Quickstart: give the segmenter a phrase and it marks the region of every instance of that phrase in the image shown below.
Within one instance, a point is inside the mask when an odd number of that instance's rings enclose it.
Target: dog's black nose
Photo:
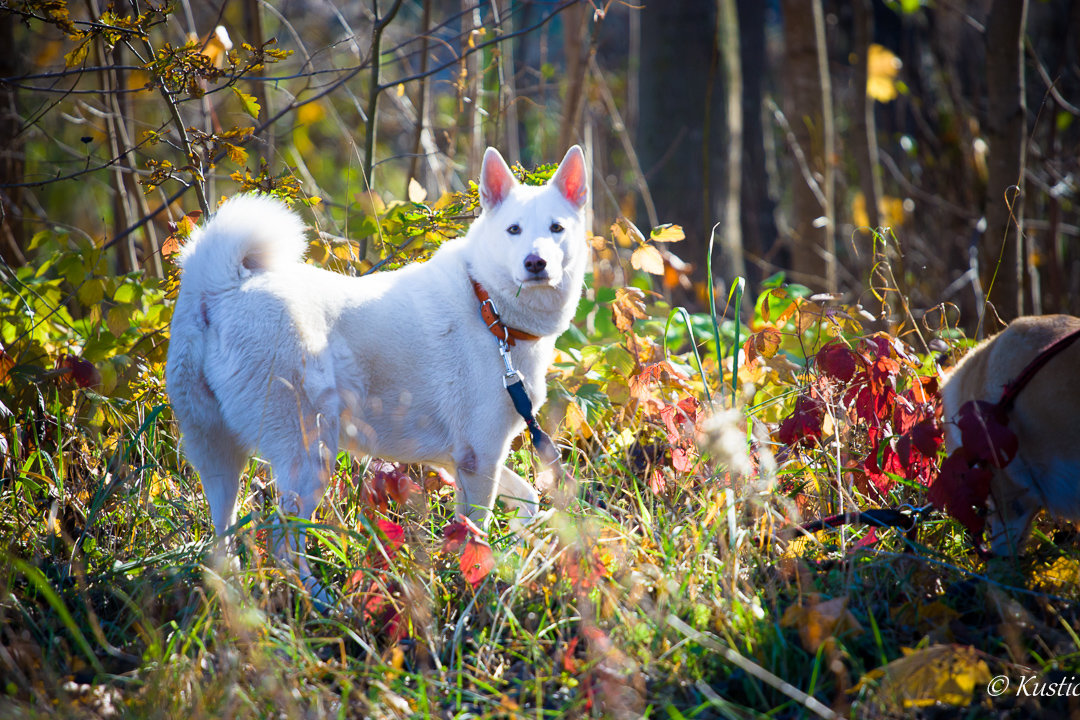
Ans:
[[[542,273],[546,267],[546,260],[534,253],[530,253],[524,260],[524,267],[529,273],[536,274]]]

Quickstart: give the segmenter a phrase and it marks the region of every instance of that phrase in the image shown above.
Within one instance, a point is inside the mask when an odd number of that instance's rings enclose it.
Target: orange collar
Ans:
[[[472,280],[472,284],[476,297],[480,302],[480,313],[490,332],[501,341],[505,341],[509,346],[514,346],[516,340],[533,341],[540,339],[540,336],[507,326],[501,321],[494,304],[489,294],[478,281]]]

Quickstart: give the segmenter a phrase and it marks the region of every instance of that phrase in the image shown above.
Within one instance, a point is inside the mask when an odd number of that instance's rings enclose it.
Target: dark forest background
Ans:
[[[855,303],[879,284],[873,269],[888,256],[901,293],[917,313],[948,307],[951,322],[974,328],[989,298],[999,316],[1080,310],[1077,204],[1080,84],[1080,3],[1064,0],[853,0],[683,0],[679,2],[442,1],[181,3],[169,17],[153,17],[154,4],[82,2],[0,2],[0,253],[10,268],[41,261],[29,242],[43,228],[69,228],[111,248],[115,270],[163,273],[157,250],[178,217],[237,189],[232,173],[293,178],[324,201],[317,214],[331,234],[359,240],[367,184],[385,199],[425,196],[430,202],[475,178],[483,148],[490,144],[529,167],[558,159],[570,143],[583,143],[592,164],[594,228],[600,235],[620,216],[645,229],[664,222],[683,225],[688,240],[666,256],[668,293],[695,308],[706,304],[705,259],[714,226],[717,293],[740,275],[756,285],[778,272],[817,291],[842,292]],[[149,60],[195,39],[206,66],[189,63],[186,77],[165,77]],[[273,64],[229,65],[223,39],[239,54],[243,45],[291,52]],[[598,282],[618,270],[610,253],[596,257]]]

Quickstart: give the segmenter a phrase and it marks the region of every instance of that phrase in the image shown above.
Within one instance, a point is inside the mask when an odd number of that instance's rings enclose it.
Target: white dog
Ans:
[[[172,322],[166,384],[183,437],[186,455],[199,473],[219,535],[235,522],[239,477],[250,455],[256,451],[270,462],[286,513],[308,519],[323,495],[340,446],[354,453],[444,468],[455,476],[458,487],[457,510],[485,523],[498,496],[527,519],[537,513],[538,495],[530,483],[503,465],[514,437],[525,427],[503,385],[506,372],[495,333],[513,327],[511,358],[536,408],[546,399],[546,375],[557,337],[569,326],[582,292],[587,256],[584,215],[588,194],[584,155],[578,146],[571,148],[547,186],[519,186],[500,154],[490,147],[484,157],[480,181],[481,213],[465,237],[444,243],[428,262],[354,279],[303,263],[306,240],[301,219],[275,199],[247,194],[227,201],[179,252],[182,280]],[[303,558],[303,533],[285,545],[287,555],[299,550],[299,571],[312,594],[322,593]],[[491,327],[481,316],[481,294],[485,289],[503,322]]]
[[[998,404],[1007,388],[1019,379],[1030,379],[1016,394],[1014,403],[1006,414],[1007,425],[1016,437],[1016,454],[1002,469],[991,469],[988,527],[991,551],[1002,556],[1017,553],[1038,511],[1044,507],[1057,516],[1080,520],[1080,431],[1075,417],[1080,406],[1080,341],[1066,346],[1038,367],[1029,366],[1046,348],[1080,330],[1080,318],[1062,315],[1017,318],[1001,333],[977,346],[949,373],[941,392],[946,425],[946,444],[951,453],[962,445],[961,431],[956,421],[962,406],[974,399]]]

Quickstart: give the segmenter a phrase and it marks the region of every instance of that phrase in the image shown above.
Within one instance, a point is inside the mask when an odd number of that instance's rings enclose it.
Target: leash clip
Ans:
[[[506,338],[498,340],[499,350],[505,369],[505,373],[503,377],[504,389],[512,385],[514,380],[521,381],[520,373],[513,367],[508,341],[508,332]]]

